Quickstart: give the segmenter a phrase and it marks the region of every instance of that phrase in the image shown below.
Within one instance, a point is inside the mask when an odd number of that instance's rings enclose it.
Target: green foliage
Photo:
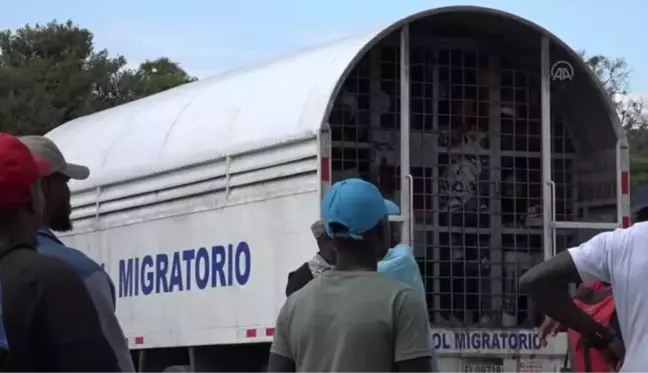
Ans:
[[[615,104],[618,115],[627,135],[630,148],[630,158],[631,180],[633,188],[642,185],[648,185],[648,101],[644,98],[630,98],[626,95],[629,89],[630,71],[626,62],[623,58],[606,57],[599,55],[588,56],[582,51],[581,55],[600,81],[603,87]]]
[[[185,83],[195,81],[196,78],[191,77],[176,63],[171,61],[167,58],[160,58],[153,61],[147,60],[141,64],[138,70],[125,72],[120,82],[120,92],[126,97],[128,101],[148,96],[177,86]]]
[[[633,190],[640,186],[644,186],[648,185],[648,152],[643,152],[641,153],[634,153],[631,157],[630,163],[631,175],[631,182]]]
[[[583,50],[580,54],[599,80],[601,84],[611,98],[616,101],[618,95],[626,95],[629,87],[630,72],[627,63],[624,58],[614,57],[608,57],[600,55],[595,55],[587,56]]]
[[[25,26],[13,32],[9,30],[0,33],[0,130],[20,134],[43,134],[67,121],[156,93],[195,80],[175,63],[166,58],[145,62],[136,70],[125,69],[127,62],[123,56],[111,57],[106,50],[95,51],[93,40],[93,35],[89,30],[81,28],[69,21],[62,23],[54,21],[45,25]]]

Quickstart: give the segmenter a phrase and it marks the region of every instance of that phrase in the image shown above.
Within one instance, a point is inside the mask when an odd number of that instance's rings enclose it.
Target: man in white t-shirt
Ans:
[[[648,371],[648,222],[639,222],[626,229],[620,229],[602,233],[577,247],[572,248],[533,268],[520,279],[520,290],[528,294],[547,315],[561,324],[582,334],[593,346],[623,358],[622,372]],[[567,284],[597,280],[612,284],[620,329],[625,343],[625,352],[620,338],[610,328],[602,326],[574,304],[568,291]]]
[[[554,329],[570,328],[590,338],[596,344],[624,359],[621,371],[626,372],[648,371],[648,186],[632,191],[632,211],[635,224],[628,228],[602,233],[577,247],[570,249],[535,267],[520,279],[520,290],[528,294],[555,324]],[[587,314],[573,304],[567,290],[567,283],[585,281],[597,280],[612,284],[619,327],[625,343],[625,351],[620,337],[608,328],[603,328]]]

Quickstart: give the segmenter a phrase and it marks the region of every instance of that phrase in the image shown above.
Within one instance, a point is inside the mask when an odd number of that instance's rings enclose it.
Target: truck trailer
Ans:
[[[375,30],[321,45],[260,65],[231,71],[68,122],[46,134],[59,145],[68,160],[90,166],[90,179],[71,182],[74,230],[61,238],[102,264],[116,283],[117,311],[139,371],[264,371],[276,317],[285,299],[287,275],[318,251],[308,226],[320,218],[320,200],[333,181],[359,176],[376,184],[386,197],[399,203],[402,215],[391,217],[400,228],[400,241],[412,245],[425,282],[430,319],[442,370],[472,372],[562,370],[567,348],[564,334],[541,346],[536,330],[543,318],[528,298],[518,292],[517,280],[526,269],[601,232],[630,225],[628,144],[614,106],[582,58],[553,34],[532,22],[499,10],[468,6],[429,9]]]

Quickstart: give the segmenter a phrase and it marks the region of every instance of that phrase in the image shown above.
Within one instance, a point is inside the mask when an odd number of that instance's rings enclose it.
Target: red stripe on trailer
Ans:
[[[134,338],[134,343],[138,345],[144,343],[144,337],[142,336],[138,336]]]
[[[257,335],[257,330],[255,329],[246,329],[246,337],[249,338],[255,338]]]
[[[622,221],[622,228],[627,228],[631,225],[631,221],[629,216],[623,216]]]
[[[329,157],[321,157],[321,181],[324,182],[328,182],[330,179],[330,174]]]
[[[265,335],[269,337],[274,336],[275,332],[275,328],[266,328],[265,331]]]
[[[621,174],[621,193],[625,195],[629,194],[629,172],[627,171],[622,171]]]

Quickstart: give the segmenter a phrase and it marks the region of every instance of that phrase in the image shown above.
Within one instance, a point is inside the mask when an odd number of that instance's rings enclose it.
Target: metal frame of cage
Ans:
[[[542,69],[532,77],[524,67],[499,67],[502,55],[496,46],[467,39],[460,40],[410,34],[410,26],[406,26],[384,39],[361,59],[346,79],[329,119],[330,132],[321,134],[322,153],[331,155],[322,159],[322,184],[352,176],[359,176],[375,182],[387,197],[400,201],[401,215],[389,219],[402,222],[401,240],[413,245],[422,262],[422,273],[426,282],[431,320],[437,324],[444,320],[442,314],[463,311],[463,320],[453,323],[446,320],[448,326],[530,326],[540,321],[531,317],[532,305],[522,303],[516,284],[521,271],[573,244],[578,229],[606,230],[618,226],[617,221],[625,220],[620,204],[612,221],[597,223],[576,221],[583,215],[578,175],[576,171],[578,159],[577,145],[571,141],[568,127],[557,114],[550,118],[549,41],[545,36],[542,43]],[[450,99],[449,107],[458,101],[461,113],[448,112],[446,120],[454,115],[477,117],[478,127],[484,122],[490,137],[488,147],[479,149],[477,158],[483,159],[490,172],[477,185],[487,191],[486,195],[476,192],[478,206],[483,196],[488,202],[486,210],[477,214],[477,227],[466,227],[467,213],[463,209],[458,227],[450,224],[439,206],[441,169],[450,165],[449,161],[440,161],[443,155],[466,156],[438,143],[442,129],[442,69],[456,69],[450,60],[445,67],[441,54],[466,50],[488,56],[489,81],[486,100],[475,97],[474,115],[467,115],[464,97],[458,100]],[[502,172],[511,171],[514,175],[521,170],[526,174],[524,183],[512,182],[513,191],[521,184],[526,190],[526,204],[532,199],[540,205],[541,223],[533,228],[504,227],[502,223]],[[515,93],[511,101],[506,96],[505,89],[526,89],[525,137],[526,149],[516,148],[516,123],[508,132],[504,128],[501,112],[505,102],[514,107],[513,122],[518,118]],[[617,144],[615,164],[604,168],[612,177],[612,189],[607,191],[607,203],[616,204],[623,192],[623,174],[616,171],[621,169],[620,150]],[[442,259],[443,249],[463,251],[461,276],[453,273],[454,259]],[[534,78],[537,84],[537,99],[529,104],[529,83]],[[527,246],[532,239],[540,243],[527,248],[527,258],[519,255],[524,238]],[[488,252],[488,272],[481,267],[481,251]],[[479,253],[477,257],[466,261],[466,251],[473,248]],[[504,322],[503,312],[512,311],[515,322]],[[475,277],[466,273],[468,261],[477,268]],[[527,82],[526,87],[516,87],[515,80],[518,74]],[[421,46],[429,49],[431,56],[425,50],[422,62],[415,49]],[[416,158],[432,158],[431,164],[417,165]],[[443,264],[451,266],[449,276],[441,276]],[[450,298],[450,307],[440,307],[443,297]],[[513,250],[504,251],[506,240],[512,241]],[[531,136],[541,139],[539,144],[529,145]],[[463,289],[456,289],[453,283],[464,280]],[[529,322],[519,321],[520,313],[526,313]],[[422,82],[416,75],[419,68],[424,70]],[[466,315],[469,311],[478,313],[468,321]],[[528,133],[531,121],[535,128],[533,136]],[[512,75],[512,82],[506,83],[503,75]],[[445,124],[450,138],[452,133],[451,124]],[[468,310],[469,297],[476,306]],[[610,154],[603,154],[600,160],[610,159]],[[462,81],[464,94],[469,85]],[[474,91],[483,88],[477,81]],[[514,210],[519,198],[513,197]],[[516,167],[520,159],[526,166]],[[532,104],[537,115],[530,114]],[[462,75],[468,67],[461,65]],[[466,290],[470,281],[473,291]],[[424,143],[435,144],[424,149]],[[473,243],[467,242],[467,237],[473,237]],[[535,174],[531,183],[530,169]],[[451,241],[458,236],[458,245]],[[531,188],[536,196],[529,197]]]

